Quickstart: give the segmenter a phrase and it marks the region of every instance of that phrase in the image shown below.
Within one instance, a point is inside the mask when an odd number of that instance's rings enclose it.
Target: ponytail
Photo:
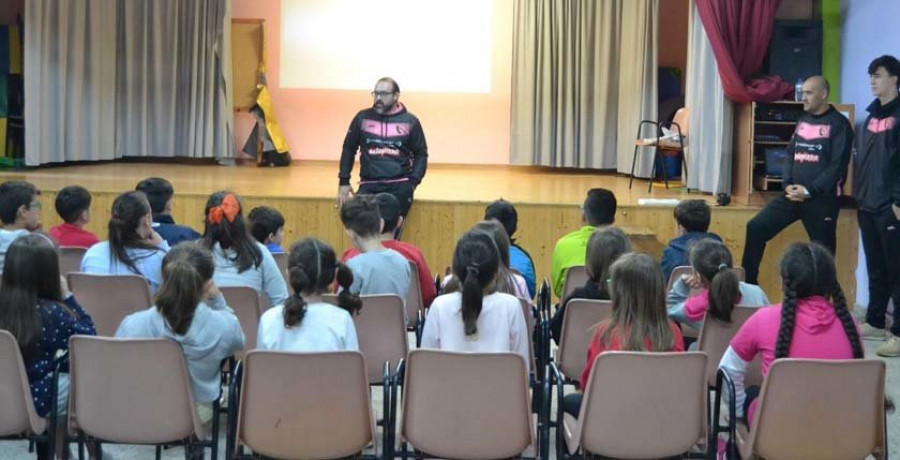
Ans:
[[[707,313],[712,317],[721,321],[730,323],[733,309],[740,297],[740,281],[737,275],[733,269],[724,263],[721,263],[718,271],[711,280],[708,292],[709,300],[709,307]]]
[[[310,286],[310,279],[301,267],[296,266],[289,269],[289,278],[290,284],[295,293],[286,299],[283,310],[283,318],[285,327],[289,328],[299,325],[305,316],[307,304],[301,293]]]
[[[465,335],[470,336],[477,333],[477,321],[482,309],[483,295],[481,287],[478,280],[479,270],[477,266],[473,265],[466,266],[466,274],[462,286],[462,313]]]
[[[338,306],[348,311],[351,315],[358,315],[362,306],[362,302],[359,296],[351,293],[350,288],[353,282],[353,274],[351,269],[339,261],[336,265],[336,278],[341,290],[337,297],[338,302]]]
[[[206,280],[188,260],[181,259],[172,261],[163,267],[163,273],[164,281],[156,296],[156,307],[174,333],[181,335],[186,334],[191,324],[195,311],[203,296]]]

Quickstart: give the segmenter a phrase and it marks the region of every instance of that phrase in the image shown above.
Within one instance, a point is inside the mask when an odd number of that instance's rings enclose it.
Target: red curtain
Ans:
[[[750,80],[760,68],[765,57],[769,41],[771,37],[775,14],[782,0],[696,0],[698,11],[705,30],[710,40],[717,64],[726,97],[736,102],[743,103],[754,101],[767,102],[783,99],[793,92],[793,85],[776,76],[767,76]]]

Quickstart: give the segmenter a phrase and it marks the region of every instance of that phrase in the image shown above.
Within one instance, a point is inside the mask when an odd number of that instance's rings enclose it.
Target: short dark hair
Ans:
[[[92,199],[90,192],[86,188],[76,185],[74,186],[68,186],[60,190],[56,196],[55,205],[56,211],[65,222],[72,223],[78,220],[82,213],[90,208]]]
[[[900,76],[900,61],[895,57],[891,55],[882,55],[871,62],[868,68],[869,75],[872,75],[876,73],[879,67],[883,67],[887,73],[891,76],[897,77]],[[898,88],[900,88],[900,78],[898,78]]]
[[[513,235],[517,230],[517,223],[518,217],[517,212],[512,203],[501,198],[489,204],[485,210],[484,220],[496,220],[503,226],[511,240]]]
[[[152,177],[143,180],[137,184],[135,190],[143,192],[147,197],[149,203],[153,214],[160,214],[164,212],[167,203],[171,200],[174,195],[174,189],[171,183],[167,179],[156,177]]]
[[[12,180],[0,184],[0,221],[8,225],[15,223],[18,213],[19,208],[30,205],[35,196],[40,195],[40,191],[32,184],[26,181]]]
[[[373,195],[358,195],[347,201],[341,206],[340,215],[343,226],[352,231],[357,235],[361,237],[372,237],[380,234],[381,217],[379,211],[377,203]]]
[[[382,77],[375,83],[382,82],[387,82],[391,84],[392,86],[392,92],[395,93],[399,93],[400,89],[398,84],[393,78],[389,77]]]
[[[397,227],[401,213],[401,207],[398,199],[393,195],[389,193],[379,193],[375,195],[375,200],[378,207],[378,211],[381,217],[384,221],[384,227],[381,233],[386,233],[393,232]]]
[[[277,209],[266,206],[260,206],[252,209],[249,213],[248,218],[251,229],[251,233],[256,240],[264,245],[269,235],[277,233],[280,228],[284,227],[285,221],[284,217]]]
[[[696,200],[683,200],[674,208],[674,216],[677,222],[688,232],[706,232],[709,228],[711,217],[711,210],[708,204],[702,200],[694,199]]]
[[[583,204],[583,211],[590,225],[595,226],[606,225],[614,223],[617,204],[616,198],[613,192],[609,190],[601,188],[595,188],[587,191],[587,196]]]

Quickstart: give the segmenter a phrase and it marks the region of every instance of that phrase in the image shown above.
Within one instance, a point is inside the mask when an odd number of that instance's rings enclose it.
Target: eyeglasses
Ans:
[[[385,98],[394,94],[394,92],[392,91],[373,91],[372,90],[371,95],[376,98]]]

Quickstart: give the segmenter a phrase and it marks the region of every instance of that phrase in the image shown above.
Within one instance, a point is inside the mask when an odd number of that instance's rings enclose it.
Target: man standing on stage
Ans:
[[[767,242],[792,223],[800,219],[810,239],[821,244],[834,253],[836,245],[836,223],[839,211],[839,198],[850,158],[853,134],[849,120],[828,103],[829,86],[825,77],[813,76],[805,81],[802,88],[802,100],[805,113],[800,118],[787,148],[787,158],[783,174],[784,194],[774,199],[752,219],[748,223],[746,229],[746,241],[742,261],[747,283],[757,284],[759,267]]]
[[[372,107],[359,112],[351,123],[344,141],[340,164],[337,204],[342,205],[351,195],[350,177],[356,153],[359,149],[361,159],[360,184],[357,194],[375,194],[385,192],[394,195],[401,204],[401,215],[405,217],[412,203],[414,191],[424,177],[427,166],[427,145],[420,122],[399,100],[400,88],[392,78],[386,77],[378,80],[372,94],[374,102]]]
[[[870,85],[875,99],[867,108],[869,115],[864,126],[854,163],[854,195],[857,201],[859,227],[866,258],[867,271],[869,280],[869,302],[866,315],[866,322],[860,327],[863,338],[885,340],[876,350],[877,355],[892,357],[900,356],[900,273],[900,99],[898,93],[900,74],[900,61],[892,56],[886,55],[873,60],[869,67]],[[889,298],[894,300],[893,324],[889,335],[885,334],[886,323],[885,318]]]

